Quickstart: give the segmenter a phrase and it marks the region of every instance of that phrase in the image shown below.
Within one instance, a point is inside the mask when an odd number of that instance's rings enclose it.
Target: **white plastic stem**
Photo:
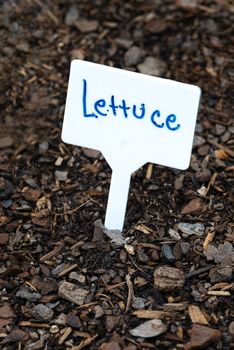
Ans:
[[[105,227],[109,230],[118,230],[122,231],[124,223],[126,209],[128,197],[129,187],[130,186],[131,174],[124,172],[124,173],[117,171],[113,171],[112,174],[110,187],[107,206],[105,221]]]

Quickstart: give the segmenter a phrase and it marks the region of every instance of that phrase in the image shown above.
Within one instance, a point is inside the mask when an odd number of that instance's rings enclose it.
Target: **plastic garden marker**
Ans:
[[[100,150],[112,169],[112,176],[105,221],[105,228],[122,231],[124,221],[129,189],[131,174],[147,162],[155,163],[184,170],[189,166],[195,126],[200,96],[200,89],[196,86],[141,74],[84,61],[74,60],[71,66],[65,113],[62,134],[62,141],[72,144]]]

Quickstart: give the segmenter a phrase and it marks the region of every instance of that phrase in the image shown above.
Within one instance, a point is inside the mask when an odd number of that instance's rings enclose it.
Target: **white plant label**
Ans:
[[[148,162],[184,170],[189,166],[195,126],[201,90],[196,86],[128,71],[80,60],[74,60],[71,65],[65,112],[62,133],[62,140],[67,143],[79,146],[100,150],[112,169],[112,176],[105,221],[105,228],[110,229],[117,229],[121,231],[123,227],[128,196],[131,174],[144,164]]]

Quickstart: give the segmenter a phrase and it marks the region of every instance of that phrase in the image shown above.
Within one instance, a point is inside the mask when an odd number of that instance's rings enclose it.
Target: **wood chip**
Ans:
[[[218,291],[212,290],[214,291],[209,291],[208,290],[207,295],[220,296],[231,296],[230,292],[226,291]]]
[[[139,318],[146,319],[155,319],[167,317],[171,317],[176,314],[173,313],[168,311],[154,310],[137,310],[133,312],[133,315]]]
[[[66,265],[64,269],[58,274],[58,277],[61,277],[65,275],[74,269],[79,265],[76,264],[72,264],[74,265]]]
[[[128,288],[128,295],[126,307],[126,313],[129,310],[132,300],[134,297],[134,292],[132,283],[130,278],[132,277],[128,274],[127,276],[126,274],[126,281]]]
[[[53,250],[46,254],[42,257],[40,258],[40,262],[44,262],[50,259],[56,255],[61,251],[64,246],[64,243],[59,243]]]
[[[206,325],[208,325],[208,322],[204,315],[198,306],[194,305],[189,305],[188,310],[188,312],[192,322],[195,323]]]
[[[215,236],[215,231],[211,232],[208,232],[208,233],[203,244],[203,249],[206,250],[207,250],[208,246],[209,243],[212,242]]]
[[[70,327],[68,327],[63,330],[61,331],[64,331],[62,335],[59,339],[58,342],[59,345],[63,344],[66,339],[68,338],[72,331],[72,328]]]
[[[29,321],[22,321],[18,324],[22,327],[28,327],[43,328],[50,328],[50,325],[46,323],[37,323]]]
[[[145,180],[150,180],[152,176],[153,170],[153,165],[151,162],[148,166],[145,178],[147,179]]]
[[[87,346],[88,345],[98,336],[98,334],[93,337],[90,337],[85,339],[77,346],[72,347],[70,350],[80,350]]]

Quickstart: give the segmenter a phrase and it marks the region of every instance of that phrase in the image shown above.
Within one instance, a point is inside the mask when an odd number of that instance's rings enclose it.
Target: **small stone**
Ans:
[[[119,316],[107,315],[106,320],[106,328],[108,333],[109,333],[114,330],[117,326],[119,322],[120,318]]]
[[[228,258],[229,256],[231,261],[232,259],[234,262],[234,250],[232,244],[229,242],[224,242],[224,244],[219,244],[217,254],[215,256],[215,262],[218,263],[222,262],[223,260]]]
[[[74,25],[77,20],[79,16],[79,13],[77,8],[76,5],[74,5],[70,7],[67,12],[65,16],[65,24],[69,26],[70,26]]]
[[[129,49],[133,44],[133,41],[128,39],[120,38],[116,38],[115,41],[119,46],[125,48],[125,49]]]
[[[200,169],[195,173],[195,177],[197,181],[201,183],[208,182],[210,179],[212,175],[210,170],[205,168],[206,169]]]
[[[3,149],[8,148],[12,146],[13,146],[14,141],[12,137],[8,136],[4,136],[6,137],[0,138],[0,149]]]
[[[170,237],[173,239],[177,241],[181,240],[181,237],[179,233],[173,229],[170,228],[168,232]]]
[[[41,294],[36,292],[30,292],[26,289],[27,288],[23,286],[17,291],[16,296],[21,298],[24,299],[31,301],[36,301],[41,298]]]
[[[71,302],[80,306],[83,304],[84,304],[85,299],[89,293],[87,290],[76,287],[74,284],[67,282],[63,282],[60,286],[59,288],[58,295],[63,298]]]
[[[85,276],[74,271],[72,271],[69,275],[69,279],[72,280],[76,281],[83,285],[84,285],[86,281],[86,277]]]
[[[143,263],[146,263],[149,259],[149,258],[142,249],[139,248],[136,253],[137,255],[138,260]]]
[[[140,48],[136,46],[132,46],[132,47],[128,49],[124,56],[124,61],[126,66],[132,66],[137,64],[144,58],[145,52]]]
[[[54,313],[52,309],[51,309],[47,306],[43,304],[40,304],[36,305],[32,313],[36,319],[46,321],[50,321],[53,317]]]
[[[232,321],[229,325],[228,329],[228,333],[232,336],[234,336],[234,321]]]
[[[231,281],[232,277],[233,270],[232,266],[225,266],[223,267],[219,266],[211,269],[209,273],[209,276],[211,283],[227,282]]]
[[[88,148],[84,148],[83,151],[83,152],[88,158],[97,159],[101,154],[101,152],[100,151]]]
[[[146,299],[145,299],[141,297],[136,297],[132,305],[133,308],[137,310],[144,309],[145,305]]]
[[[228,141],[231,137],[231,133],[228,131],[227,131],[221,136],[221,140],[223,144],[224,143]]]
[[[204,138],[198,135],[195,135],[194,137],[193,144],[193,148],[200,147],[206,142]]]
[[[93,32],[97,30],[99,24],[97,20],[92,20],[81,19],[77,20],[75,24],[78,29],[83,33]]]
[[[79,317],[77,316],[72,312],[70,312],[67,316],[67,325],[73,328],[78,329],[81,327],[81,323]]]
[[[99,318],[104,315],[104,312],[101,306],[97,305],[95,307],[94,305],[95,319]]]
[[[0,236],[0,246],[3,246],[8,244],[9,240],[9,235],[6,233],[1,233]]]
[[[41,142],[39,145],[39,152],[40,154],[44,154],[48,151],[49,147],[49,145],[47,141],[43,141],[45,142]]]
[[[167,266],[164,266],[157,268],[154,273],[154,282],[156,289],[158,289],[162,291],[172,291],[176,289],[180,289],[183,287],[185,279],[183,271],[179,270],[179,269]]]
[[[198,148],[198,154],[201,156],[205,156],[209,153],[210,147],[210,146],[205,144]]]
[[[50,333],[54,334],[58,333],[60,329],[59,328],[57,325],[52,325],[50,328]]]
[[[221,136],[226,131],[226,127],[225,126],[220,124],[216,124],[215,127],[215,133],[217,136]]]
[[[221,333],[219,330],[208,327],[202,325],[194,324],[192,327],[190,337],[191,341],[184,345],[184,349],[187,350],[203,349],[211,343],[215,342],[216,341],[221,337]]]
[[[56,180],[61,181],[66,181],[67,179],[68,171],[62,171],[56,170],[55,172],[55,176]]]
[[[57,318],[53,320],[53,323],[60,326],[65,326],[66,324],[67,319],[67,315],[66,315],[63,313],[61,313]]]
[[[171,245],[170,245],[166,243],[162,245],[162,251],[164,256],[166,260],[171,261],[169,262],[175,261],[175,259]]]
[[[140,73],[141,73],[154,76],[162,76],[166,70],[167,67],[165,62],[157,58],[149,56],[150,57],[146,57],[143,63],[142,63],[137,66]]]
[[[180,222],[178,225],[178,229],[180,229],[184,234],[191,235],[195,234],[196,235],[200,236],[204,235],[205,228],[204,224],[199,223],[195,224],[192,224],[184,222]]]
[[[183,186],[184,174],[181,174],[177,177],[176,178],[174,182],[174,186],[175,190],[178,190],[182,189]]]
[[[190,244],[187,242],[181,242],[181,251],[183,255],[187,255],[189,251],[190,247]]]
[[[148,338],[157,336],[165,332],[167,329],[166,325],[159,319],[152,319],[141,324],[135,328],[130,330],[129,333],[132,335],[137,337]]]

